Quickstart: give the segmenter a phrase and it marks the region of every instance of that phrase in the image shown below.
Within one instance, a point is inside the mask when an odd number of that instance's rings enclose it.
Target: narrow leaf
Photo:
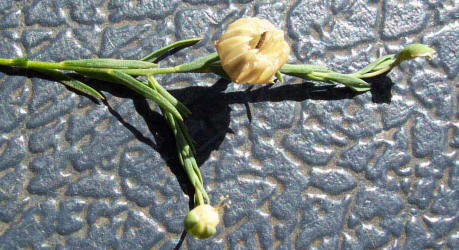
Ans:
[[[99,92],[87,85],[77,80],[73,79],[65,74],[57,70],[53,69],[33,69],[36,71],[52,77],[69,87],[76,90],[88,95],[96,99],[99,99],[104,100],[104,98]]]
[[[180,120],[183,120],[182,116],[176,108],[166,99],[162,96],[156,91],[150,88],[133,77],[125,73],[115,70],[108,70],[108,74],[115,79],[117,79],[119,83],[124,85],[140,94],[145,97],[150,99],[157,103],[163,109],[170,112],[176,117]]]
[[[111,59],[100,58],[98,59],[91,59],[71,60],[67,60],[60,63],[65,66],[69,66],[91,68],[100,68],[121,69],[140,69],[153,68],[158,65],[153,63],[137,60],[133,60]]]
[[[323,77],[330,81],[335,82],[341,83],[355,91],[361,92],[370,90],[370,86],[368,83],[361,79],[347,75],[338,73],[330,72],[328,73],[324,73],[318,74],[318,76]]]
[[[158,92],[173,105],[176,107],[183,116],[187,116],[191,114],[191,112],[184,104],[179,101],[173,96],[164,88],[160,85],[154,77],[153,75],[148,75],[147,79]]]
[[[106,73],[94,72],[89,72],[75,71],[75,72],[84,76],[86,76],[95,79],[107,82],[111,82],[115,83],[118,81],[111,76]]]
[[[193,154],[196,154],[196,150],[194,145],[194,141],[189,133],[187,128],[183,121],[177,121],[177,125],[178,125],[181,132],[186,140],[187,144],[189,145],[191,149]]]
[[[282,75],[280,72],[281,71],[277,71],[275,74],[276,78],[280,81],[279,82],[283,84],[284,82]]]
[[[280,70],[280,72],[284,74],[301,78],[307,80],[313,80],[315,79],[310,79],[309,75],[314,72],[329,72],[331,71],[327,68],[323,66],[312,65],[302,64],[298,65],[290,64],[285,64]]]
[[[171,50],[176,48],[190,46],[202,40],[202,38],[191,38],[193,39],[189,39],[178,41],[166,46],[155,51],[140,60],[144,61],[151,62],[153,62],[154,61]]]
[[[394,54],[390,54],[392,55],[388,55],[380,57],[375,61],[369,64],[356,73],[362,75],[367,73],[371,71],[375,71],[375,67],[386,61],[390,60],[394,60],[395,56]]]

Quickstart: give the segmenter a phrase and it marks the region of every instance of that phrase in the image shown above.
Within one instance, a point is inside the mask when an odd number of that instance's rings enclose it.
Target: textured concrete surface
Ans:
[[[456,157],[459,144],[458,76],[459,66],[459,5],[455,0],[369,1],[334,0],[262,1],[238,0],[142,0],[138,1],[110,0],[45,0],[23,1],[0,0],[0,57],[27,56],[32,59],[52,61],[92,57],[139,58],[159,47],[179,39],[202,36],[202,42],[161,61],[161,65],[175,65],[214,50],[213,43],[229,23],[242,16],[257,16],[268,18],[285,31],[292,48],[289,62],[323,64],[342,72],[354,71],[382,54],[394,53],[408,43],[420,42],[432,45],[439,53],[431,62],[420,59],[405,63],[385,77],[374,79],[372,92],[356,95],[346,89],[315,86],[287,77],[288,86],[258,87],[246,92],[247,86],[229,85],[212,75],[169,75],[160,78],[160,82],[186,103],[194,113],[187,122],[198,145],[199,162],[208,191],[215,204],[221,195],[229,195],[233,205],[225,210],[217,236],[202,241],[187,237],[181,247],[191,249],[292,249],[357,249],[374,248],[397,249],[459,249],[459,162]],[[183,219],[188,210],[187,184],[177,163],[172,136],[157,111],[149,111],[146,101],[124,88],[90,81],[91,85],[103,92],[109,103],[99,104],[52,81],[38,77],[31,72],[2,69],[0,76],[0,245],[2,249],[32,248],[37,249],[172,249],[179,242]]]

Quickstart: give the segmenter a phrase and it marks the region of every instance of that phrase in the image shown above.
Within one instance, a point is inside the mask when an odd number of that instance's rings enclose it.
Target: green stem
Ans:
[[[117,68],[118,71],[127,74],[134,76],[145,76],[158,74],[181,73],[191,72],[198,73],[205,73],[205,69],[207,65],[219,59],[217,53],[212,53],[210,54],[199,58],[191,62],[172,67],[158,68],[145,68],[127,69]],[[21,67],[29,69],[52,69],[73,71],[85,73],[108,73],[111,68],[103,68],[85,67],[69,65],[64,62],[54,62],[32,61],[25,58],[18,58],[8,59],[0,58],[0,66],[8,66]]]
[[[5,66],[15,66],[15,65],[12,59],[10,59],[0,58],[0,65]]]
[[[69,65],[65,65],[61,62],[52,62],[34,61],[28,60],[24,58],[18,58],[8,59],[0,58],[0,66],[7,66],[22,67],[28,69],[52,69],[74,71],[78,72],[97,73],[108,73],[110,69],[108,68],[92,68],[73,66]],[[143,76],[159,74],[178,73],[192,72],[194,71],[185,68],[180,70],[180,64],[179,66],[162,68],[138,69],[116,69],[119,71],[131,75],[139,76]]]

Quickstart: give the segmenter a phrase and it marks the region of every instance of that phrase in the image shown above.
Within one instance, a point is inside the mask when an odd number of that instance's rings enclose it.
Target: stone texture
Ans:
[[[308,249],[357,249],[374,248],[397,249],[458,249],[459,163],[456,150],[459,146],[458,39],[459,7],[453,1],[297,0],[282,1],[242,0],[149,0],[133,1],[111,0],[46,0],[22,1],[0,0],[0,57],[26,57],[52,61],[92,57],[139,58],[160,47],[179,39],[201,36],[203,41],[161,61],[161,65],[175,65],[214,51],[213,43],[229,23],[244,15],[267,18],[284,30],[292,49],[289,62],[322,64],[341,72],[355,71],[382,54],[394,53],[408,43],[421,42],[431,45],[438,51],[432,62],[420,59],[404,63],[385,77],[374,79],[372,91],[357,95],[345,88],[314,85],[286,76],[287,85],[258,86],[248,91],[246,86],[225,83],[214,76],[193,74],[160,76],[159,80],[190,108],[194,114],[186,122],[197,144],[199,165],[213,204],[222,196],[228,195],[233,204],[225,209],[216,236],[207,240],[186,237],[182,247],[190,249]],[[172,249],[179,243],[185,215],[189,209],[188,185],[177,158],[171,133],[157,109],[149,110],[149,103],[125,88],[93,81],[87,82],[106,95],[107,103],[98,103],[51,80],[20,70],[0,69],[0,249]]]

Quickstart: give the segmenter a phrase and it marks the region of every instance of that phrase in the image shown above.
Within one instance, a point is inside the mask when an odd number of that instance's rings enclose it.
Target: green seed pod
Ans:
[[[216,228],[219,223],[219,217],[217,209],[207,204],[203,204],[205,205],[200,205],[191,210],[185,217],[184,226],[185,230],[190,234],[195,237],[201,239],[209,238],[216,233]]]
[[[275,26],[267,20],[256,18],[242,18],[229,25],[226,31],[215,44],[223,68],[232,81],[239,83],[248,83],[255,84],[268,83],[279,69],[286,63],[290,51],[290,47],[284,39],[284,35],[282,31],[275,28]]]

